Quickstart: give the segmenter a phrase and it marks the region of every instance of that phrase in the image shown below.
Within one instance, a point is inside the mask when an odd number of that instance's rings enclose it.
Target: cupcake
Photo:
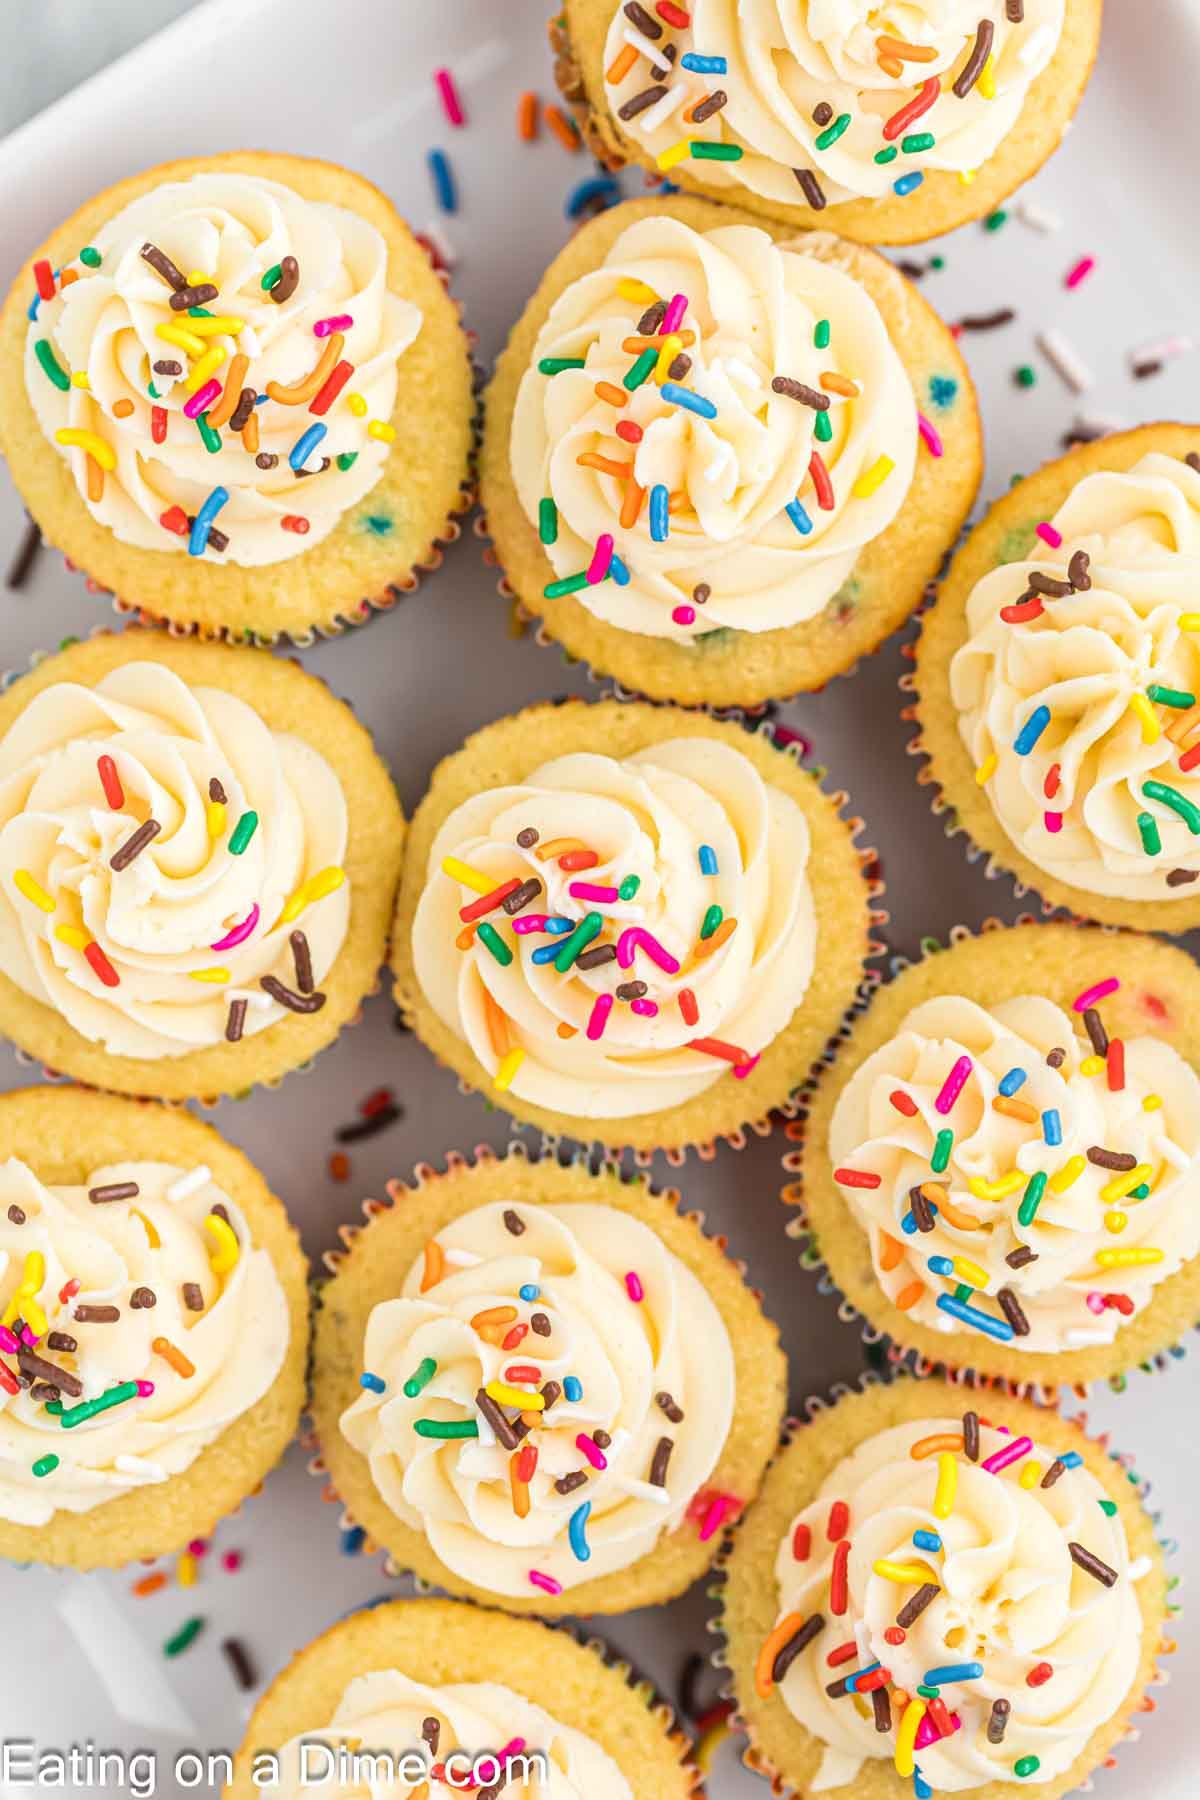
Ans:
[[[337,1800],[372,1790],[402,1796],[437,1787],[439,1769],[448,1785],[510,1800],[553,1794],[556,1800],[690,1800],[699,1778],[669,1709],[622,1664],[610,1662],[598,1644],[580,1645],[565,1631],[440,1599],[398,1600],[353,1613],[299,1652],[258,1703],[239,1754],[226,1800],[249,1800],[266,1786],[287,1800],[318,1787]],[[384,1759],[373,1769],[355,1756],[360,1752]]]
[[[1010,871],[1047,901],[1102,922],[1175,933],[1200,925],[1200,612],[1192,610],[1200,575],[1200,426],[1150,425],[1081,446],[1024,479],[994,505],[957,554],[934,607],[923,620],[914,676],[921,741],[943,804],[996,867]]]
[[[473,415],[467,343],[454,305],[421,246],[377,187],[336,165],[291,155],[249,152],[171,162],[106,188],[56,231],[23,268],[0,316],[0,442],[18,488],[45,538],[125,605],[199,633],[266,640],[339,630],[416,583],[418,571],[439,561],[438,541],[458,532],[450,516],[462,510]]]
[[[670,1149],[730,1136],[788,1100],[853,1005],[870,943],[871,893],[853,831],[812,775],[762,733],[665,707],[605,702],[535,707],[483,729],[440,765],[415,818],[403,872],[393,944],[397,1002],[424,1043],[465,1082],[542,1132],[639,1150]]]
[[[752,1499],[778,1442],[786,1395],[786,1370],[776,1331],[720,1241],[704,1236],[699,1216],[681,1213],[679,1196],[605,1170],[480,1150],[475,1165],[453,1156],[444,1175],[420,1168],[417,1186],[390,1185],[391,1208],[368,1204],[366,1229],[351,1233],[320,1296],[315,1338],[312,1412],[333,1491],[397,1567],[465,1598],[541,1615],[616,1613],[673,1599],[710,1567],[723,1525]]]
[[[632,161],[679,186],[795,226],[829,225],[851,238],[874,244],[914,244],[986,215],[1036,172],[1064,136],[1089,78],[1100,34],[1102,0],[920,0],[901,7],[831,6],[818,0],[764,0],[750,7],[698,0],[693,5],[613,0],[568,0],[551,27],[557,77],[593,152],[611,169]]]
[[[1070,925],[1028,924],[965,937],[903,972],[877,994],[818,1081],[806,1125],[798,1192],[814,1241],[835,1282],[873,1327],[932,1361],[1019,1383],[1078,1384],[1120,1374],[1174,1345],[1200,1318],[1200,977],[1192,958],[1152,937],[1102,934]]]
[[[405,825],[389,775],[347,707],[296,665],[267,655],[132,629],[83,641],[45,659],[0,697],[0,1031],[49,1068],[102,1088],[174,1100],[238,1094],[303,1064],[354,1018],[383,961]]]
[[[1152,1524],[1128,1469],[1058,1414],[1000,1394],[964,1395],[939,1381],[903,1381],[844,1397],[802,1426],[770,1472],[762,1497],[736,1535],[728,1561],[722,1622],[739,1710],[752,1741],[747,1760],[797,1795],[853,1795],[855,1800],[923,1800],[946,1792],[997,1798],[1018,1789],[1048,1800],[1082,1790],[1152,1703],[1144,1693],[1165,1650],[1166,1580]]]
[[[282,1205],[244,1155],[186,1112],[75,1089],[41,1087],[0,1095],[0,1557],[90,1570],[160,1556],[205,1535],[258,1488],[295,1433],[304,1396],[308,1330],[306,1261]]]
[[[520,603],[569,654],[638,693],[692,705],[744,706],[818,687],[873,649],[911,614],[959,531],[976,492],[981,464],[979,422],[968,372],[946,327],[899,271],[874,252],[823,233],[800,234],[692,196],[617,205],[582,227],[554,261],[499,358],[486,398],[480,491],[495,555]]]

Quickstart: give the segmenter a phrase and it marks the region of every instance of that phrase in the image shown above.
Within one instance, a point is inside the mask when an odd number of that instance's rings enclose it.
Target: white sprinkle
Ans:
[[[203,1164],[194,1168],[167,1188],[165,1196],[168,1203],[176,1204],[194,1194],[211,1180],[211,1170]]]
[[[167,1471],[160,1465],[131,1454],[119,1454],[114,1459],[114,1465],[119,1472],[154,1482],[167,1480]]]
[[[1135,1582],[1143,1578],[1153,1567],[1153,1559],[1146,1554],[1131,1563],[1126,1571],[1128,1579]]]
[[[1043,355],[1067,386],[1077,393],[1082,393],[1093,385],[1093,375],[1064,337],[1052,328],[1038,334],[1035,341]]]
[[[1140,363],[1144,361],[1160,361],[1191,352],[1194,348],[1194,342],[1189,336],[1179,335],[1161,339],[1135,348],[1129,352],[1131,363]]]
[[[1062,227],[1062,220],[1058,215],[1028,199],[1022,199],[1018,204],[1016,210],[1019,218],[1032,228],[1047,234],[1057,233]]]
[[[735,454],[731,444],[726,440],[719,440],[717,449],[712,458],[703,471],[706,481],[716,483],[735,462]]]
[[[1105,1332],[1083,1328],[1071,1328],[1065,1334],[1065,1340],[1071,1347],[1090,1347],[1106,1345],[1111,1341],[1110,1335]]]
[[[230,1002],[239,999],[244,1000],[250,1010],[261,1011],[266,1011],[276,1004],[267,993],[260,990],[250,990],[231,987],[224,990],[225,998]]]
[[[671,1505],[671,1497],[667,1489],[636,1478],[618,1473],[612,1473],[611,1484],[634,1497],[663,1507]]]
[[[447,1263],[465,1268],[478,1266],[484,1259],[477,1254],[464,1249],[444,1249],[444,1258]]]
[[[658,129],[689,99],[691,91],[686,83],[676,83],[638,117],[637,123],[649,133]]]
[[[661,67],[662,63],[659,51],[651,40],[646,37],[630,24],[625,27],[623,34],[624,42],[637,49],[639,53],[647,57],[654,66]]]
[[[1057,35],[1055,26],[1046,25],[1031,34],[1018,53],[1019,60],[1028,67],[1033,65],[1047,58],[1054,50]]]

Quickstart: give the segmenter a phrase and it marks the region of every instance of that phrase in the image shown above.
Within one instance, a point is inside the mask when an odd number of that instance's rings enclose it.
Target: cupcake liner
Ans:
[[[719,1693],[732,1706],[728,1724],[745,1741],[741,1759],[745,1767],[768,1781],[775,1800],[806,1800],[806,1793],[794,1787],[753,1742],[750,1723],[740,1712],[728,1660],[728,1643],[724,1628],[724,1593],[728,1580],[728,1564],[744,1519],[740,1516],[729,1524],[706,1594],[715,1606],[705,1625],[714,1642],[709,1658],[713,1666],[726,1674]],[[897,1379],[923,1379],[922,1371],[900,1367],[888,1379],[868,1369],[852,1383],[834,1383],[825,1394],[807,1397],[802,1416],[789,1416],[781,1437],[780,1452],[788,1448],[804,1425],[845,1398]],[[1177,1540],[1161,1532],[1162,1512],[1145,1506],[1153,1484],[1138,1472],[1133,1453],[1111,1447],[1111,1433],[1089,1433],[1087,1412],[1069,1415],[1095,1446],[1100,1448],[1121,1468],[1143,1504],[1164,1559],[1168,1560],[1178,1552]],[[994,1387],[1065,1418],[1056,1402],[1014,1390],[1005,1383],[986,1381],[978,1385],[984,1390]],[[1146,1689],[1166,1686],[1172,1673],[1157,1660]],[[1174,1637],[1161,1632],[1157,1658],[1172,1656],[1179,1647]],[[1135,1710],[1139,1716],[1157,1711],[1157,1699],[1145,1690]],[[1140,1728],[1129,1724],[1119,1740],[1119,1747],[1140,1740]],[[1165,1609],[1168,1622],[1177,1618],[1183,1609],[1168,1596]],[[1118,1755],[1114,1748],[1096,1767],[1110,1769],[1117,1767]],[[1180,1577],[1167,1575],[1167,1596],[1176,1592]],[[1094,1791],[1091,1775],[1076,1791],[1083,1793]],[[949,1375],[957,1383],[961,1377]]]

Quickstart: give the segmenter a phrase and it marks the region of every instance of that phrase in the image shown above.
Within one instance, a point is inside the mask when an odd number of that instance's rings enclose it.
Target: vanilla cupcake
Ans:
[[[350,710],[296,665],[268,655],[132,629],[83,641],[44,659],[0,698],[0,1030],[48,1067],[100,1087],[164,1099],[212,1098],[278,1079],[335,1038],[375,984],[385,950],[405,824],[388,774]]]
[[[914,679],[923,750],[944,804],[995,865],[1055,904],[1109,924],[1180,933],[1200,923],[1200,747],[1200,612],[1194,611],[1200,572],[1200,427],[1152,424],[1080,447],[1022,480],[993,507],[957,555],[933,608],[924,616]]]
[[[935,1363],[1049,1388],[1117,1376],[1176,1344],[1200,1317],[1200,979],[1193,959],[1151,937],[1104,935],[1072,925],[1029,924],[967,937],[896,976],[858,1019],[817,1083],[806,1124],[799,1183],[784,1198],[803,1207],[807,1228],[838,1286],[872,1325]]]
[[[722,1597],[724,1633],[739,1713],[752,1741],[747,1760],[774,1779],[778,1791],[883,1800],[961,1793],[996,1800],[1016,1789],[1050,1800],[1082,1790],[1153,1703],[1145,1693],[1166,1650],[1167,1583],[1152,1523],[1124,1457],[1118,1461],[1057,1413],[991,1392],[977,1400],[938,1381],[905,1381],[855,1394],[815,1411],[771,1469],[762,1497],[735,1535]]]
[[[1099,38],[1103,0],[912,0],[900,9],[870,8],[843,0],[765,0],[736,6],[729,0],[698,0],[686,6],[651,0],[567,0],[551,28],[557,77],[594,154],[611,169],[631,160],[677,184],[794,225],[824,224],[866,243],[907,244],[927,239],[988,213],[1041,166],[1064,136],[1090,76]]]
[[[536,707],[483,729],[440,765],[416,816],[405,862],[392,945],[397,1001],[423,1041],[464,1080],[522,1120],[552,1134],[647,1150],[727,1138],[789,1100],[852,1006],[871,944],[870,887],[849,825],[811,776],[764,734],[670,708],[608,702]]]
[[[439,561],[438,542],[458,533],[451,515],[462,511],[473,416],[467,343],[453,303],[421,247],[378,188],[332,163],[255,151],[171,162],[109,187],[58,229],[24,266],[0,316],[0,440],[15,482],[44,537],[124,605],[201,633],[265,641],[338,630],[415,585],[418,571]]]
[[[948,330],[899,271],[874,252],[823,233],[802,234],[702,200],[681,197],[625,203],[604,213],[577,232],[551,266],[509,339],[486,396],[480,491],[495,554],[518,601],[566,651],[635,692],[688,704],[747,705],[817,687],[873,649],[914,610],[958,533],[976,492],[981,464],[979,423],[969,376]]]
[[[368,1205],[368,1222],[331,1261],[335,1274],[321,1291],[315,1338],[312,1411],[333,1492],[397,1566],[460,1596],[545,1615],[621,1612],[673,1598],[701,1575],[713,1559],[722,1527],[752,1499],[779,1438],[787,1372],[777,1338],[740,1270],[679,1206],[679,1195],[548,1159],[533,1163],[515,1151],[501,1161],[487,1153],[473,1166],[453,1157],[444,1175],[422,1168],[416,1189],[391,1184],[391,1209]]]
[[[306,1262],[283,1208],[245,1156],[187,1113],[70,1088],[36,1088],[0,1095],[0,1556],[89,1570],[160,1556],[204,1535],[259,1487],[295,1433],[304,1396],[308,1335]]]
[[[266,1785],[289,1800],[319,1785],[334,1800],[350,1800],[382,1778],[353,1757],[362,1749],[390,1759],[383,1778],[388,1793],[400,1800],[421,1794],[433,1770],[507,1800],[534,1800],[553,1793],[555,1800],[685,1800],[698,1791],[698,1775],[669,1709],[623,1664],[610,1662],[594,1642],[583,1647],[564,1631],[440,1599],[399,1600],[351,1614],[299,1652],[258,1703],[237,1758],[226,1800],[248,1800]]]

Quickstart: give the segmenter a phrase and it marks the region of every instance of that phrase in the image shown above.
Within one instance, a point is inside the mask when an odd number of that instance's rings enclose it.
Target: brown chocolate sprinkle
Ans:
[[[189,1282],[182,1285],[182,1295],[185,1306],[188,1310],[201,1313],[204,1309],[203,1293],[198,1283]]]
[[[516,1236],[523,1235],[526,1229],[525,1223],[513,1209],[506,1209],[503,1215],[503,1223],[510,1234]]]
[[[706,583],[700,583],[693,589],[692,596],[693,602],[698,605],[706,604],[711,595],[711,586]]]
[[[824,1616],[815,1614],[804,1622],[779,1650],[772,1665],[771,1678],[776,1685],[781,1682],[794,1661],[825,1627]]]
[[[808,205],[814,210],[823,210],[826,205],[826,196],[816,175],[812,170],[795,168],[793,172],[803,192]]]
[[[667,93],[666,87],[659,82],[637,92],[620,106],[617,114],[622,121],[629,121],[653,105]]]
[[[967,315],[961,318],[958,322],[962,330],[973,331],[986,331],[1004,326],[1012,322],[1016,316],[1015,308],[999,308],[992,313]]]
[[[672,361],[668,369],[668,376],[675,381],[682,381],[688,373],[692,365],[692,358],[681,351]]]
[[[493,1431],[497,1439],[505,1449],[512,1450],[518,1446],[519,1439],[506,1415],[496,1401],[481,1387],[477,1392],[475,1398],[476,1408]]]
[[[261,978],[259,984],[272,998],[289,1010],[297,1013],[308,1014],[318,1012],[326,1004],[326,995],[319,992],[307,995],[296,993],[289,989],[274,976],[269,975]]]
[[[440,1741],[441,1722],[434,1716],[429,1716],[423,1720],[421,1731],[422,1740],[429,1746],[431,1756],[436,1756]]]
[[[18,1352],[18,1365],[25,1373],[33,1377],[40,1377],[71,1397],[80,1397],[83,1392],[83,1384],[75,1375],[46,1360],[22,1345]]]
[[[25,585],[43,541],[40,526],[30,517],[6,572],[5,585],[11,591],[18,591]]]
[[[565,1495],[575,1491],[586,1483],[588,1479],[587,1473],[581,1469],[570,1473],[555,1482],[555,1488],[558,1493]]]
[[[305,996],[314,992],[314,983],[310,950],[305,933],[300,928],[289,933],[289,944],[292,951],[298,991]]]
[[[502,909],[508,916],[515,916],[531,904],[542,891],[542,883],[536,878],[529,878],[502,901]]]
[[[537,1335],[547,1337],[551,1335],[551,1325],[548,1316],[541,1311],[531,1315],[530,1322],[531,1330]]]
[[[1086,1151],[1087,1160],[1097,1166],[1119,1172],[1125,1172],[1137,1167],[1137,1158],[1129,1153],[1122,1153],[1109,1150],[1102,1146],[1092,1144]]]
[[[593,1430],[591,1435],[596,1446],[602,1450],[606,1449],[611,1446],[612,1440],[610,1434],[601,1429]]]
[[[825,1691],[828,1696],[832,1698],[844,1697],[849,1691],[847,1678],[841,1678],[827,1685]]]
[[[993,1703],[987,1725],[987,1736],[989,1743],[995,1745],[1002,1742],[1008,1723],[1011,1706],[1007,1699],[997,1698]]]
[[[225,1034],[226,1041],[237,1043],[242,1039],[248,1003],[245,998],[237,998],[231,1001],[226,1023]]]
[[[1017,1338],[1029,1335],[1031,1327],[1015,1293],[1008,1287],[998,1289],[996,1297],[1000,1308]]]
[[[299,283],[299,266],[297,260],[289,254],[281,260],[279,279],[269,291],[271,300],[277,304],[281,304],[292,296]]]
[[[964,1444],[964,1453],[970,1462],[978,1462],[980,1443],[979,1418],[977,1412],[970,1410],[963,1414],[962,1425]]]
[[[716,89],[692,109],[692,122],[697,123],[702,123],[722,109],[727,105],[728,97],[724,90]]]
[[[639,980],[620,984],[615,991],[618,999],[628,1002],[644,997],[648,990],[647,985],[644,981]]]
[[[29,1392],[34,1400],[48,1403],[58,1401],[61,1397],[61,1391],[55,1384],[44,1381],[35,1380],[30,1383]]]
[[[957,97],[965,99],[979,79],[991,51],[994,34],[994,24],[989,18],[979,20],[975,39],[967,60],[953,84],[952,90]]]
[[[315,475],[324,473],[330,466],[331,458],[325,455],[321,461],[319,468],[315,469],[304,467],[294,468],[293,473],[296,479],[303,479]]]
[[[182,365],[179,361],[171,359],[164,359],[155,362],[152,366],[153,372],[159,375],[176,377],[182,374]]]
[[[231,1223],[227,1209],[223,1203],[217,1202],[210,1208],[210,1212],[215,1216],[219,1217],[227,1223]]]
[[[586,970],[603,965],[608,962],[616,959],[616,947],[612,944],[604,944],[583,952],[576,957],[576,967]]]
[[[138,1184],[133,1182],[122,1182],[95,1187],[88,1190],[89,1201],[94,1204],[99,1204],[135,1198],[139,1195],[140,1190]]]
[[[116,850],[110,860],[110,866],[114,871],[121,872],[130,865],[160,831],[162,826],[155,820],[148,819]]]
[[[638,322],[637,329],[640,335],[654,335],[658,333],[665,316],[667,308],[667,302],[659,300],[652,303],[642,315]]]
[[[1024,0],[1006,0],[1006,18],[1009,23],[1018,24],[1024,21]]]
[[[1195,471],[1200,473],[1200,455],[1195,452],[1189,452],[1184,459],[1187,465]]]
[[[209,780],[208,790],[210,801],[219,804],[227,804],[228,797],[222,783],[216,776]]]
[[[244,1645],[237,1639],[230,1638],[222,1641],[222,1649],[232,1668],[238,1687],[243,1690],[248,1690],[254,1687],[256,1680],[254,1669]]]
[[[78,1341],[71,1334],[56,1330],[49,1333],[46,1341],[48,1349],[66,1353],[74,1353],[78,1347]]]
[[[1094,1052],[1101,1057],[1106,1055],[1109,1042],[1108,1035],[1098,1012],[1095,1008],[1087,1008],[1083,1014],[1083,1021]]]
[[[263,471],[273,469],[278,463],[279,459],[277,453],[265,452],[260,452],[255,459],[256,466]]]
[[[525,849],[532,848],[539,840],[540,833],[533,827],[526,827],[519,832],[516,839],[517,846]]]
[[[827,101],[821,100],[812,111],[813,121],[820,127],[826,126],[833,118],[833,108]]]
[[[79,1323],[113,1323],[120,1319],[120,1312],[117,1307],[110,1305],[81,1305],[74,1310],[73,1317]]]
[[[1079,548],[1072,555],[1068,564],[1068,578],[1074,590],[1085,591],[1091,588],[1091,580],[1089,571],[1090,559],[1087,552]]]
[[[820,392],[793,378],[785,376],[777,376],[772,379],[771,388],[774,393],[785,396],[819,411],[829,410],[830,402],[828,395]]]
[[[886,1689],[881,1687],[873,1690],[871,1695],[876,1732],[889,1733],[892,1726],[892,1719],[890,1698]]]
[[[662,37],[663,25],[655,19],[635,0],[628,0],[623,9],[625,15],[637,29],[652,41],[656,41]]]
[[[335,1141],[340,1144],[349,1144],[363,1141],[372,1137],[403,1117],[403,1108],[397,1104],[391,1103],[380,1108],[364,1118],[338,1129],[335,1134]]]
[[[129,1303],[132,1310],[144,1310],[153,1309],[157,1303],[156,1293],[151,1288],[144,1286],[139,1286],[132,1291]]]
[[[172,294],[168,303],[171,310],[179,312],[185,311],[189,308],[201,306],[218,297],[218,289],[213,283],[207,282],[194,285],[186,285]]]
[[[244,428],[255,408],[257,397],[256,390],[251,387],[244,387],[241,391],[234,411],[230,416],[229,427],[232,432],[239,432]]]
[[[904,1606],[896,1616],[896,1624],[902,1628],[907,1629],[939,1594],[940,1590],[938,1584],[928,1583],[922,1585]]]
[[[207,538],[207,547],[218,552],[223,552],[228,546],[229,540],[227,535],[214,526],[210,526]]]
[[[1168,887],[1174,887],[1188,885],[1196,881],[1200,872],[1181,868],[1177,868],[1168,872],[1166,876],[1166,883]]]
[[[562,1387],[557,1381],[548,1380],[539,1391],[543,1401],[543,1416],[556,1404],[562,1393]],[[598,1432],[595,1436],[595,1441],[600,1441]]]
[[[1048,1066],[1056,1069],[1061,1067],[1066,1057],[1066,1051],[1058,1046],[1050,1050],[1045,1059]]]
[[[7,1217],[12,1224],[19,1226],[25,1224],[27,1215],[18,1205],[14,1204],[8,1208]]]
[[[1049,576],[1039,571],[1032,571],[1027,578],[1028,587],[1036,594],[1044,598],[1063,598],[1073,593],[1073,584],[1068,580],[1063,580]]]
[[[921,1186],[915,1186],[910,1189],[909,1197],[912,1214],[918,1230],[924,1233],[933,1231],[935,1223],[935,1216],[929,1201]]]
[[[1107,1588],[1113,1587],[1118,1579],[1117,1571],[1088,1549],[1077,1542],[1068,1541],[1068,1550],[1075,1564]]]
[[[165,252],[151,243],[147,242],[142,245],[139,255],[177,292],[187,288],[186,278]]]
[[[1037,1254],[1027,1245],[1021,1245],[1006,1255],[1005,1260],[1007,1265],[1015,1270],[1025,1267],[1034,1261],[1038,1260]]]
[[[1066,1466],[1061,1458],[1056,1458],[1049,1466],[1041,1480],[1040,1487],[1046,1489],[1052,1488],[1066,1471]]]
[[[665,1489],[669,1463],[674,1447],[674,1440],[664,1436],[658,1440],[652,1459],[649,1475],[651,1485]]]

